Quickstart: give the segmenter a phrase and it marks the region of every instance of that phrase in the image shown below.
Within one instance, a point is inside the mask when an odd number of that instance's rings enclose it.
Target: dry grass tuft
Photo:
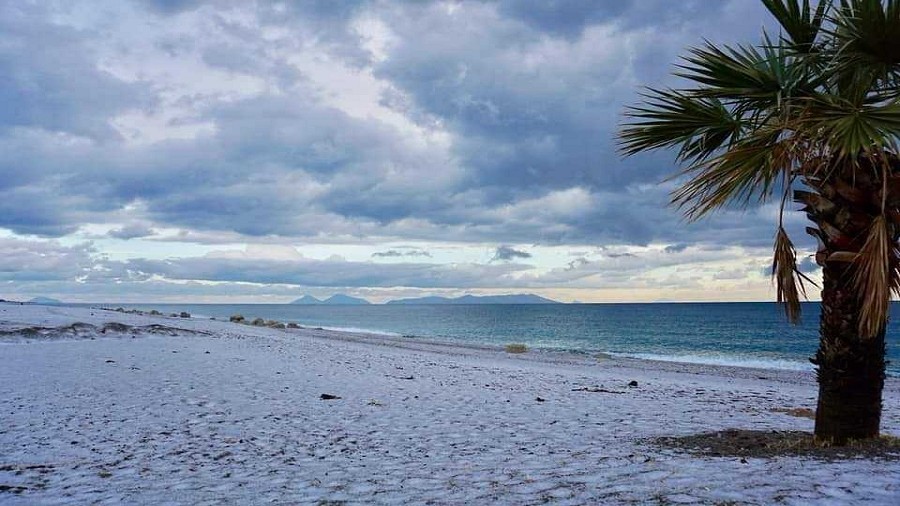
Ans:
[[[511,343],[504,346],[507,353],[527,353],[527,347],[525,344],[517,343]]]
[[[808,408],[774,408],[769,411],[783,413],[787,415],[796,417],[812,419],[814,420],[816,414],[815,410]]]

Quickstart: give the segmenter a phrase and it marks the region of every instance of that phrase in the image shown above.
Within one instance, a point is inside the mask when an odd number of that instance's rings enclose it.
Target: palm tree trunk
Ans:
[[[883,329],[877,336],[870,338],[859,338],[858,321],[861,305],[852,285],[851,264],[827,262],[824,267],[824,280],[820,326],[820,345],[813,362],[818,366],[817,373],[819,392],[815,424],[815,436],[817,440],[842,445],[850,439],[876,438],[879,434],[885,371],[885,335]]]
[[[877,171],[847,167],[839,174],[830,174],[828,178],[807,177],[804,182],[816,192],[795,191],[795,200],[806,204],[804,210],[817,227],[806,230],[820,241],[815,261],[823,267],[823,283],[820,325],[820,345],[812,361],[817,367],[819,394],[815,425],[816,440],[839,445],[846,444],[848,440],[878,437],[879,433],[885,372],[885,321],[880,332],[871,337],[861,337],[859,330],[859,321],[865,298],[853,280],[857,267],[856,256],[862,248],[875,218],[883,213],[881,196],[884,185]],[[895,217],[891,217],[892,238],[896,241],[899,228]],[[888,190],[891,201],[899,195],[890,186]]]

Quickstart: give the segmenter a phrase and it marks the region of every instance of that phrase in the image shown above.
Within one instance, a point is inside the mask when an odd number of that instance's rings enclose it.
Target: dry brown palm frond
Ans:
[[[896,268],[891,259],[896,256],[897,245],[893,242],[889,233],[887,221],[882,214],[872,221],[866,241],[857,258],[857,267],[854,277],[854,284],[858,294],[862,297],[862,309],[860,315],[858,332],[862,338],[870,338],[876,336],[884,329],[888,316],[891,292],[897,285],[891,274]]]
[[[895,297],[900,297],[900,246],[895,240],[891,245],[891,256],[890,261],[891,265],[889,270],[890,286],[891,291]]]
[[[802,275],[796,267],[796,251],[789,237],[783,227],[779,227],[775,240],[772,275],[776,284],[777,302],[784,304],[785,315],[791,323],[798,323],[801,315],[800,297],[801,293],[806,297],[805,288],[801,279]]]

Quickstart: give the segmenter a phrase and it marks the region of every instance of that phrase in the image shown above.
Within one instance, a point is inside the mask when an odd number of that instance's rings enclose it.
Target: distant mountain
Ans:
[[[39,296],[31,299],[28,302],[32,304],[47,305],[60,305],[65,304],[61,301],[53,298]]]
[[[371,303],[365,299],[348,296],[343,294],[336,294],[324,300],[321,300],[309,295],[305,295],[302,297],[291,302],[290,304],[301,305],[366,305]]]
[[[389,301],[387,304],[448,304],[452,305],[473,304],[559,304],[559,302],[532,294],[514,294],[512,295],[476,296],[470,295],[454,298],[450,298],[435,296],[401,299]]]
[[[402,305],[405,304],[451,304],[454,299],[436,296],[428,296],[429,297],[399,299],[387,301],[386,304]]]
[[[304,295],[304,296],[293,301],[289,304],[302,305],[322,305],[323,301],[309,295]]]
[[[322,302],[323,304],[330,305],[367,305],[371,303],[367,300],[360,298],[354,297],[342,294],[335,294],[330,297]]]

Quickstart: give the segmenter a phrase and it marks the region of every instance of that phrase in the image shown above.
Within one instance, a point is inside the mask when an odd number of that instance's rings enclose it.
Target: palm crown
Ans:
[[[677,148],[677,159],[683,168],[675,177],[687,180],[674,192],[672,200],[692,220],[731,203],[742,205],[779,197],[782,216],[791,191],[818,228],[807,229],[820,240],[818,263],[841,262],[852,264],[853,290],[865,300],[858,323],[859,335],[870,336],[884,331],[892,291],[900,294],[897,241],[900,230],[900,167],[897,142],[900,131],[900,0],[843,0],[836,6],[824,0],[814,7],[804,0],[762,0],[782,28],[778,38],[764,33],[760,46],[717,47],[710,43],[690,50],[675,72],[689,84],[681,89],[646,89],[643,105],[628,108],[627,121],[620,134],[621,148],[626,155],[657,148]],[[779,298],[792,322],[798,320],[804,277],[796,267],[796,252],[779,219],[773,269]]]

